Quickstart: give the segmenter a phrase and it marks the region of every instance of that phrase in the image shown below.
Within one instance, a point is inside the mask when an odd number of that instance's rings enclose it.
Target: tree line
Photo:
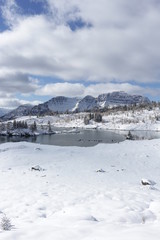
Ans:
[[[32,124],[27,125],[29,124],[25,121],[20,121],[14,120],[13,122],[3,123],[3,121],[0,125],[0,129],[1,133],[3,131],[12,131],[18,129],[28,129],[32,131],[33,132],[37,131],[37,125],[35,120]],[[46,129],[42,126],[44,125],[41,125],[41,129],[44,130],[48,130],[48,132],[52,132],[51,124],[49,120],[47,126],[46,124]]]

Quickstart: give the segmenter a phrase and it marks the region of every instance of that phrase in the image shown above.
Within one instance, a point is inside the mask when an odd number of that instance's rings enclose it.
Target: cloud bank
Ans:
[[[160,69],[160,50],[159,46],[160,38],[160,17],[159,13],[160,9],[160,2],[156,0],[143,0],[139,1],[117,0],[97,0],[93,1],[89,0],[47,0],[43,1],[45,10],[42,14],[26,15],[23,13],[18,5],[18,1],[6,0],[2,6],[1,10],[3,19],[8,27],[6,30],[0,33],[0,87],[4,93],[10,93],[12,94],[17,92],[52,96],[61,94],[73,96],[74,95],[82,96],[86,93],[94,95],[98,95],[102,91],[110,89],[119,90],[123,89],[130,92],[155,95],[159,94],[159,89],[146,87],[148,84],[159,83]],[[30,76],[34,76],[58,78],[64,81],[63,85],[59,83],[49,85],[47,81],[41,87],[41,83],[31,81]]]

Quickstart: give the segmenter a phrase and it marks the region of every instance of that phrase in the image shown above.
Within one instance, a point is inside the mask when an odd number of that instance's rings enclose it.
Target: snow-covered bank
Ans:
[[[102,122],[98,123],[92,120],[90,120],[89,124],[85,126],[84,120],[85,116],[89,113],[67,114],[61,114],[54,116],[45,116],[41,117],[33,116],[24,116],[20,118],[16,119],[19,121],[25,121],[29,124],[27,125],[33,124],[34,120],[38,126],[42,128],[47,125],[49,121],[52,127],[74,128],[78,128],[91,129],[98,128],[110,130],[123,130],[127,131],[131,130],[156,131],[160,131],[160,112],[159,108],[155,108],[152,110],[143,109],[141,110],[134,110],[110,112],[103,113],[102,120]]]
[[[0,234],[2,240],[32,240],[39,239],[48,240],[52,239],[59,240],[80,240],[85,239],[108,240],[159,240],[160,236],[160,173],[160,140],[146,141],[127,141],[117,144],[102,144],[91,148],[63,147],[50,146],[27,143],[8,143],[0,145],[0,204],[0,218],[5,214],[9,218],[14,226],[11,231],[1,231]],[[153,186],[143,186],[141,183],[141,178],[150,179],[157,183]],[[37,171],[31,170],[32,166],[40,165],[42,171]],[[97,171],[102,168],[105,172]]]

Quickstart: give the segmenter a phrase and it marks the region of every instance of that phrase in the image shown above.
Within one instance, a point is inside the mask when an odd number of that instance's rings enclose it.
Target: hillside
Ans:
[[[100,95],[96,98],[95,98],[91,96],[86,96],[82,99],[78,98],[72,98],[60,96],[59,97],[55,97],[44,103],[37,105],[38,106],[24,105],[19,107],[8,114],[4,115],[1,119],[2,121],[14,119],[17,117],[32,115],[37,115],[41,116],[46,115],[51,115],[55,113],[67,113],[91,111],[99,109],[103,109],[107,107],[111,108],[116,106],[120,106],[140,104],[147,104],[151,102],[148,98],[137,95],[130,95],[126,93],[122,92],[114,92],[112,93],[104,94]]]
[[[128,110],[124,111],[122,110],[118,110],[112,111],[112,110],[102,113],[102,122],[97,123],[93,120],[89,120],[89,124],[85,125],[84,120],[85,116],[89,115],[88,113],[64,114],[60,114],[53,116],[44,116],[40,117],[34,116],[24,116],[16,119],[19,121],[26,121],[29,125],[34,123],[34,120],[40,128],[44,125],[47,126],[49,120],[49,123],[50,121],[52,127],[56,127],[77,128],[93,128],[111,130],[123,130],[127,131],[132,130],[132,131],[136,130],[155,131],[160,131],[160,108],[158,107],[154,107],[151,109],[144,109],[146,108],[140,109],[142,108],[135,110]]]
[[[24,116],[28,116],[30,114],[30,110],[34,107],[32,105],[28,105],[28,104],[26,105],[22,105],[15,109],[2,116],[0,119],[3,121],[14,119],[18,117]]]
[[[5,115],[10,112],[11,112],[11,109],[7,108],[0,108],[0,117],[4,116]]]

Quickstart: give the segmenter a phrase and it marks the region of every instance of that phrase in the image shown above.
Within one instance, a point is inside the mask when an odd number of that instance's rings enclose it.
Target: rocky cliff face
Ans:
[[[147,98],[139,95],[130,95],[124,92],[112,92],[114,93],[102,94],[98,96],[98,100],[99,106],[103,107],[111,105],[128,105],[137,104],[148,103],[151,101]]]
[[[78,99],[76,98],[69,98],[61,96],[53,98],[48,101],[44,103],[39,105],[32,108],[31,113],[33,115],[38,115],[49,114],[55,112],[63,113],[68,112],[73,112],[74,109],[78,101]]]
[[[97,104],[97,99],[91,96],[87,96],[85,97],[77,103],[77,105],[75,109],[76,110],[80,112],[81,112],[94,109],[95,107],[96,109],[98,105]]]
[[[91,96],[87,96],[81,99],[77,98],[70,98],[61,96],[53,98],[46,102],[33,107],[30,105],[24,105],[19,107],[13,111],[7,114],[0,119],[4,120],[8,120],[13,119],[17,117],[28,115],[49,115],[56,112],[60,113],[73,112],[81,112],[89,110],[100,109],[102,109],[109,106],[115,106],[128,105],[137,104],[148,103],[151,101],[147,98],[139,95],[130,95],[124,92],[114,92],[112,93],[102,94],[95,98]]]

